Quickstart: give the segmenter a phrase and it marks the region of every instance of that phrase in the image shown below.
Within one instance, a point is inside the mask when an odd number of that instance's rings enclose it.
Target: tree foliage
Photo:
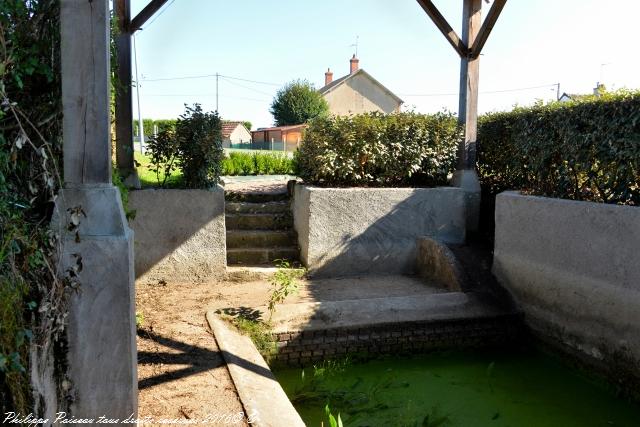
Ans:
[[[329,114],[329,108],[327,103],[320,93],[316,91],[312,84],[305,80],[295,80],[286,85],[278,91],[271,105],[270,111],[274,118],[277,126],[295,125],[305,123],[312,119]]]

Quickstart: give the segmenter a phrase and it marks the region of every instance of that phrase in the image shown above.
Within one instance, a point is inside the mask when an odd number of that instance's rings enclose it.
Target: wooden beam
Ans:
[[[115,0],[114,4],[120,30],[115,40],[116,45],[117,77],[115,84],[116,156],[117,167],[121,174],[125,178],[133,172],[134,166],[133,127],[132,92],[131,42],[131,35],[128,31],[130,24],[130,0]]]
[[[131,24],[129,30],[132,34],[137,31],[141,29],[144,24],[168,1],[166,0],[151,0],[147,6],[143,9],[131,20]]]
[[[488,38],[500,15],[507,1],[508,0],[495,0],[488,13],[470,50],[470,57],[473,59],[477,58],[480,54]]]
[[[467,46],[458,36],[431,0],[416,0],[452,46],[461,57],[467,57],[469,50]]]
[[[464,55],[461,59],[460,86],[459,113],[458,115],[459,121],[464,127],[465,133],[464,140],[460,143],[458,153],[458,169],[474,169],[476,160],[477,121],[478,103],[479,58],[473,59]],[[482,0],[463,0],[462,42],[466,45],[473,45],[477,39],[481,24],[481,10]]]
[[[108,0],[79,1],[75,0],[62,0],[60,4],[62,97],[63,121],[63,141],[64,177],[65,185],[77,186],[89,184],[111,184],[110,97],[109,8]]]

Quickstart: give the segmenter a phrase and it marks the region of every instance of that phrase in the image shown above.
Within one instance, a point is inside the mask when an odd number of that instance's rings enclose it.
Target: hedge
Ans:
[[[516,109],[510,112],[486,114],[479,119],[478,150],[478,169],[482,185],[486,193],[493,194],[510,189],[521,190],[529,194],[561,198],[618,204],[640,205],[640,93],[622,91],[579,102],[559,103]]]
[[[307,183],[326,186],[433,186],[446,184],[448,175],[455,169],[457,144],[462,137],[462,131],[453,115],[446,113],[424,115],[408,112],[391,114],[369,113],[345,117],[323,117],[311,121],[305,133],[301,147],[296,156],[297,174]]]

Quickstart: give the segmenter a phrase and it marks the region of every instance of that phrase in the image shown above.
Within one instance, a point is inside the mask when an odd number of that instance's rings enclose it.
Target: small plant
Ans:
[[[141,312],[136,312],[135,318],[136,322],[136,327],[138,328],[142,327],[142,326],[144,322],[144,314]]]
[[[332,414],[328,404],[325,407],[325,414],[327,415],[329,422],[329,426],[332,427],[343,427],[343,423],[341,419],[340,413],[338,413],[337,420]]]
[[[176,141],[175,132],[172,130],[164,130],[148,140],[147,147],[150,157],[151,163],[147,168],[155,173],[157,182],[160,187],[165,187],[168,180],[178,168],[178,147]]]
[[[277,260],[277,265],[278,269],[271,280],[271,284],[274,288],[269,298],[268,307],[270,314],[269,320],[271,319],[276,309],[276,305],[282,303],[290,295],[298,292],[300,283],[299,279],[303,277],[305,273],[305,269],[301,268],[293,268],[290,262],[286,260]]]

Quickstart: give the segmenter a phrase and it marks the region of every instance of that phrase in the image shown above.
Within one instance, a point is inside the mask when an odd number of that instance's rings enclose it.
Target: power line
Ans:
[[[154,97],[215,97],[217,94],[145,94],[145,96]],[[237,99],[254,101],[261,102],[270,102],[270,99],[263,99],[243,97],[231,96],[219,94],[220,97]]]
[[[552,87],[558,85],[555,83],[551,84],[544,85],[527,87],[510,89],[497,90],[487,91],[483,91],[479,92],[480,94],[503,93],[520,91]],[[457,96],[460,94],[457,92],[453,93],[442,93],[420,94],[398,94],[399,96],[412,97],[427,97],[450,96]]]
[[[257,93],[269,96],[272,96],[272,94],[252,88],[248,86],[243,85],[233,81],[230,79],[223,76],[219,76],[221,77],[229,83],[230,83],[236,86],[253,91]]]
[[[142,29],[146,29],[147,28],[157,19],[172,5],[175,0],[171,0],[152,20],[145,25],[144,26]]]
[[[231,76],[219,74],[213,74],[197,75],[187,76],[171,77],[163,78],[147,79],[143,79],[144,81],[149,82],[163,81],[195,79],[214,78],[217,76],[228,79],[241,81],[258,84],[280,87],[282,84],[275,83],[271,82],[260,81]]]

